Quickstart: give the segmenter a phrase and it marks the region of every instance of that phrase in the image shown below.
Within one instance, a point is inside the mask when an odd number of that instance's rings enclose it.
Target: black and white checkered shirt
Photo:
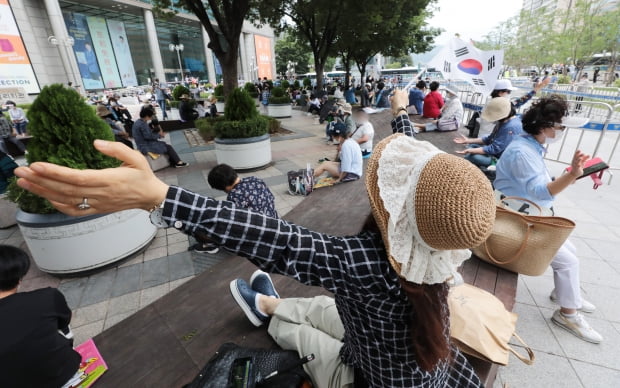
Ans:
[[[409,118],[407,113],[405,112],[394,118],[391,122],[391,126],[394,133],[402,133],[408,136],[413,137],[415,136],[415,131],[413,126]]]
[[[419,368],[413,351],[409,325],[415,314],[402,289],[397,275],[388,262],[380,235],[365,232],[354,237],[336,237],[317,233],[275,218],[237,207],[231,202],[219,201],[176,187],[170,187],[164,207],[163,217],[168,224],[189,234],[200,232],[219,245],[245,257],[265,271],[289,276],[307,285],[321,286],[335,294],[335,302],[345,329],[341,357],[344,363],[357,369],[364,377],[370,387],[408,388],[415,387],[482,387],[480,381],[463,355],[455,349],[452,365],[444,361],[430,374]]]

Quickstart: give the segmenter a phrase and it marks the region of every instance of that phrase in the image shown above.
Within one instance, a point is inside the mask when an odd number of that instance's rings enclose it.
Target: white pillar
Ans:
[[[275,45],[275,37],[273,37],[270,39],[271,49],[271,56],[272,74],[274,79],[276,78],[278,74],[276,72],[276,64]]]
[[[159,79],[161,83],[166,81],[163,63],[158,41],[156,29],[152,11],[144,8],[143,12],[145,25],[149,47],[154,70],[154,77]]]
[[[254,34],[248,34],[245,39],[246,54],[248,57],[248,66],[249,82],[255,82],[258,77],[256,68],[257,66],[257,62],[255,46],[254,41]]]
[[[205,55],[207,71],[209,83],[215,85],[217,84],[217,80],[214,61],[214,55],[212,51],[208,46],[210,39],[208,34],[204,26],[201,26],[202,37],[204,46]]]
[[[68,43],[69,35],[67,29],[58,0],[45,0],[46,11],[52,28],[52,32],[58,43],[58,47],[62,63],[66,73],[68,81],[72,82],[74,86],[80,86],[79,90],[81,94],[85,92],[81,77],[75,56],[72,52],[72,48]]]
[[[244,82],[248,82],[249,78],[248,73],[249,68],[248,64],[248,60],[246,51],[245,38],[245,33],[241,32],[239,40],[240,40],[239,45],[241,65],[241,71],[240,76],[243,78]]]

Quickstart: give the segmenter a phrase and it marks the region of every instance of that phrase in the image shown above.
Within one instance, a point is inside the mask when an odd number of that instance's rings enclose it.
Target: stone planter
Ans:
[[[280,118],[291,117],[292,115],[292,106],[289,102],[289,104],[269,104],[267,107],[268,116],[276,118]]]
[[[217,103],[216,101],[216,106],[218,113],[223,113],[225,109],[225,102],[222,102],[218,101]]]
[[[150,222],[148,213],[142,210],[134,209],[102,215],[79,217],[72,217],[60,213],[43,215],[28,213],[18,210],[17,215],[17,222],[34,261],[42,271],[55,274],[69,274],[98,268],[122,259],[138,251],[144,247],[155,237],[157,230]]]
[[[225,139],[215,138],[214,142],[215,144],[216,156],[218,164],[227,164],[238,170],[254,169],[268,165],[272,161],[270,135],[266,134],[261,136],[249,138],[237,139]]]

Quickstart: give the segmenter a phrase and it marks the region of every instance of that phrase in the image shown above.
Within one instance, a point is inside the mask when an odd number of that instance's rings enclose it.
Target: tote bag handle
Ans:
[[[522,219],[520,215],[516,214],[523,222],[526,226],[526,233],[522,243],[519,249],[516,253],[512,258],[505,261],[501,261],[495,258],[490,252],[488,245],[488,240],[484,242],[484,246],[487,256],[492,262],[496,264],[501,265],[509,264],[519,259],[525,250],[527,246],[534,224],[528,222]]]
[[[515,331],[513,335],[524,347],[527,353],[527,356],[522,355],[520,354],[509,345],[508,346],[508,350],[520,360],[524,363],[528,365],[532,365],[534,363],[535,359],[535,355],[532,349],[522,340],[520,336],[518,336]]]

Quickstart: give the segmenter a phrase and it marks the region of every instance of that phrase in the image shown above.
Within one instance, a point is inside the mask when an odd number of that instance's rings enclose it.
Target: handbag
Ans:
[[[310,194],[313,190],[314,186],[314,172],[309,163],[306,169],[301,169],[297,171],[289,171],[287,174],[287,178],[289,186],[289,194],[294,195],[299,195],[306,196]]]
[[[224,343],[206,364],[192,382],[184,386],[184,388],[231,388],[235,386],[230,384],[232,370],[236,360],[249,359],[252,365],[249,383],[244,387],[251,388],[299,388],[303,386],[309,386],[310,378],[303,369],[297,352],[274,349],[257,349],[241,347],[233,343]],[[278,375],[263,382],[258,382],[259,378],[264,378],[275,371],[282,371]]]
[[[506,310],[502,302],[495,296],[477,287],[467,284],[451,287],[448,299],[450,314],[450,327],[452,339],[460,350],[467,354],[483,360],[493,362],[504,366],[508,364],[510,352],[525,364],[530,365],[535,361],[535,355],[532,349],[516,334],[515,330],[517,315]],[[509,345],[509,341],[513,336],[524,346],[528,356],[520,354]]]
[[[525,215],[509,208],[501,200],[496,209],[495,223],[491,234],[484,243],[471,251],[482,260],[511,271],[530,276],[538,276],[544,273],[558,251],[575,227],[575,222],[562,217]],[[518,197],[505,197],[504,200],[516,200],[527,203],[538,209],[542,213],[542,209],[535,203],[526,199]]]
[[[459,129],[460,125],[458,119],[454,117],[450,118],[444,119],[443,118],[438,120],[437,125],[437,130],[441,132],[448,131],[455,131]]]

